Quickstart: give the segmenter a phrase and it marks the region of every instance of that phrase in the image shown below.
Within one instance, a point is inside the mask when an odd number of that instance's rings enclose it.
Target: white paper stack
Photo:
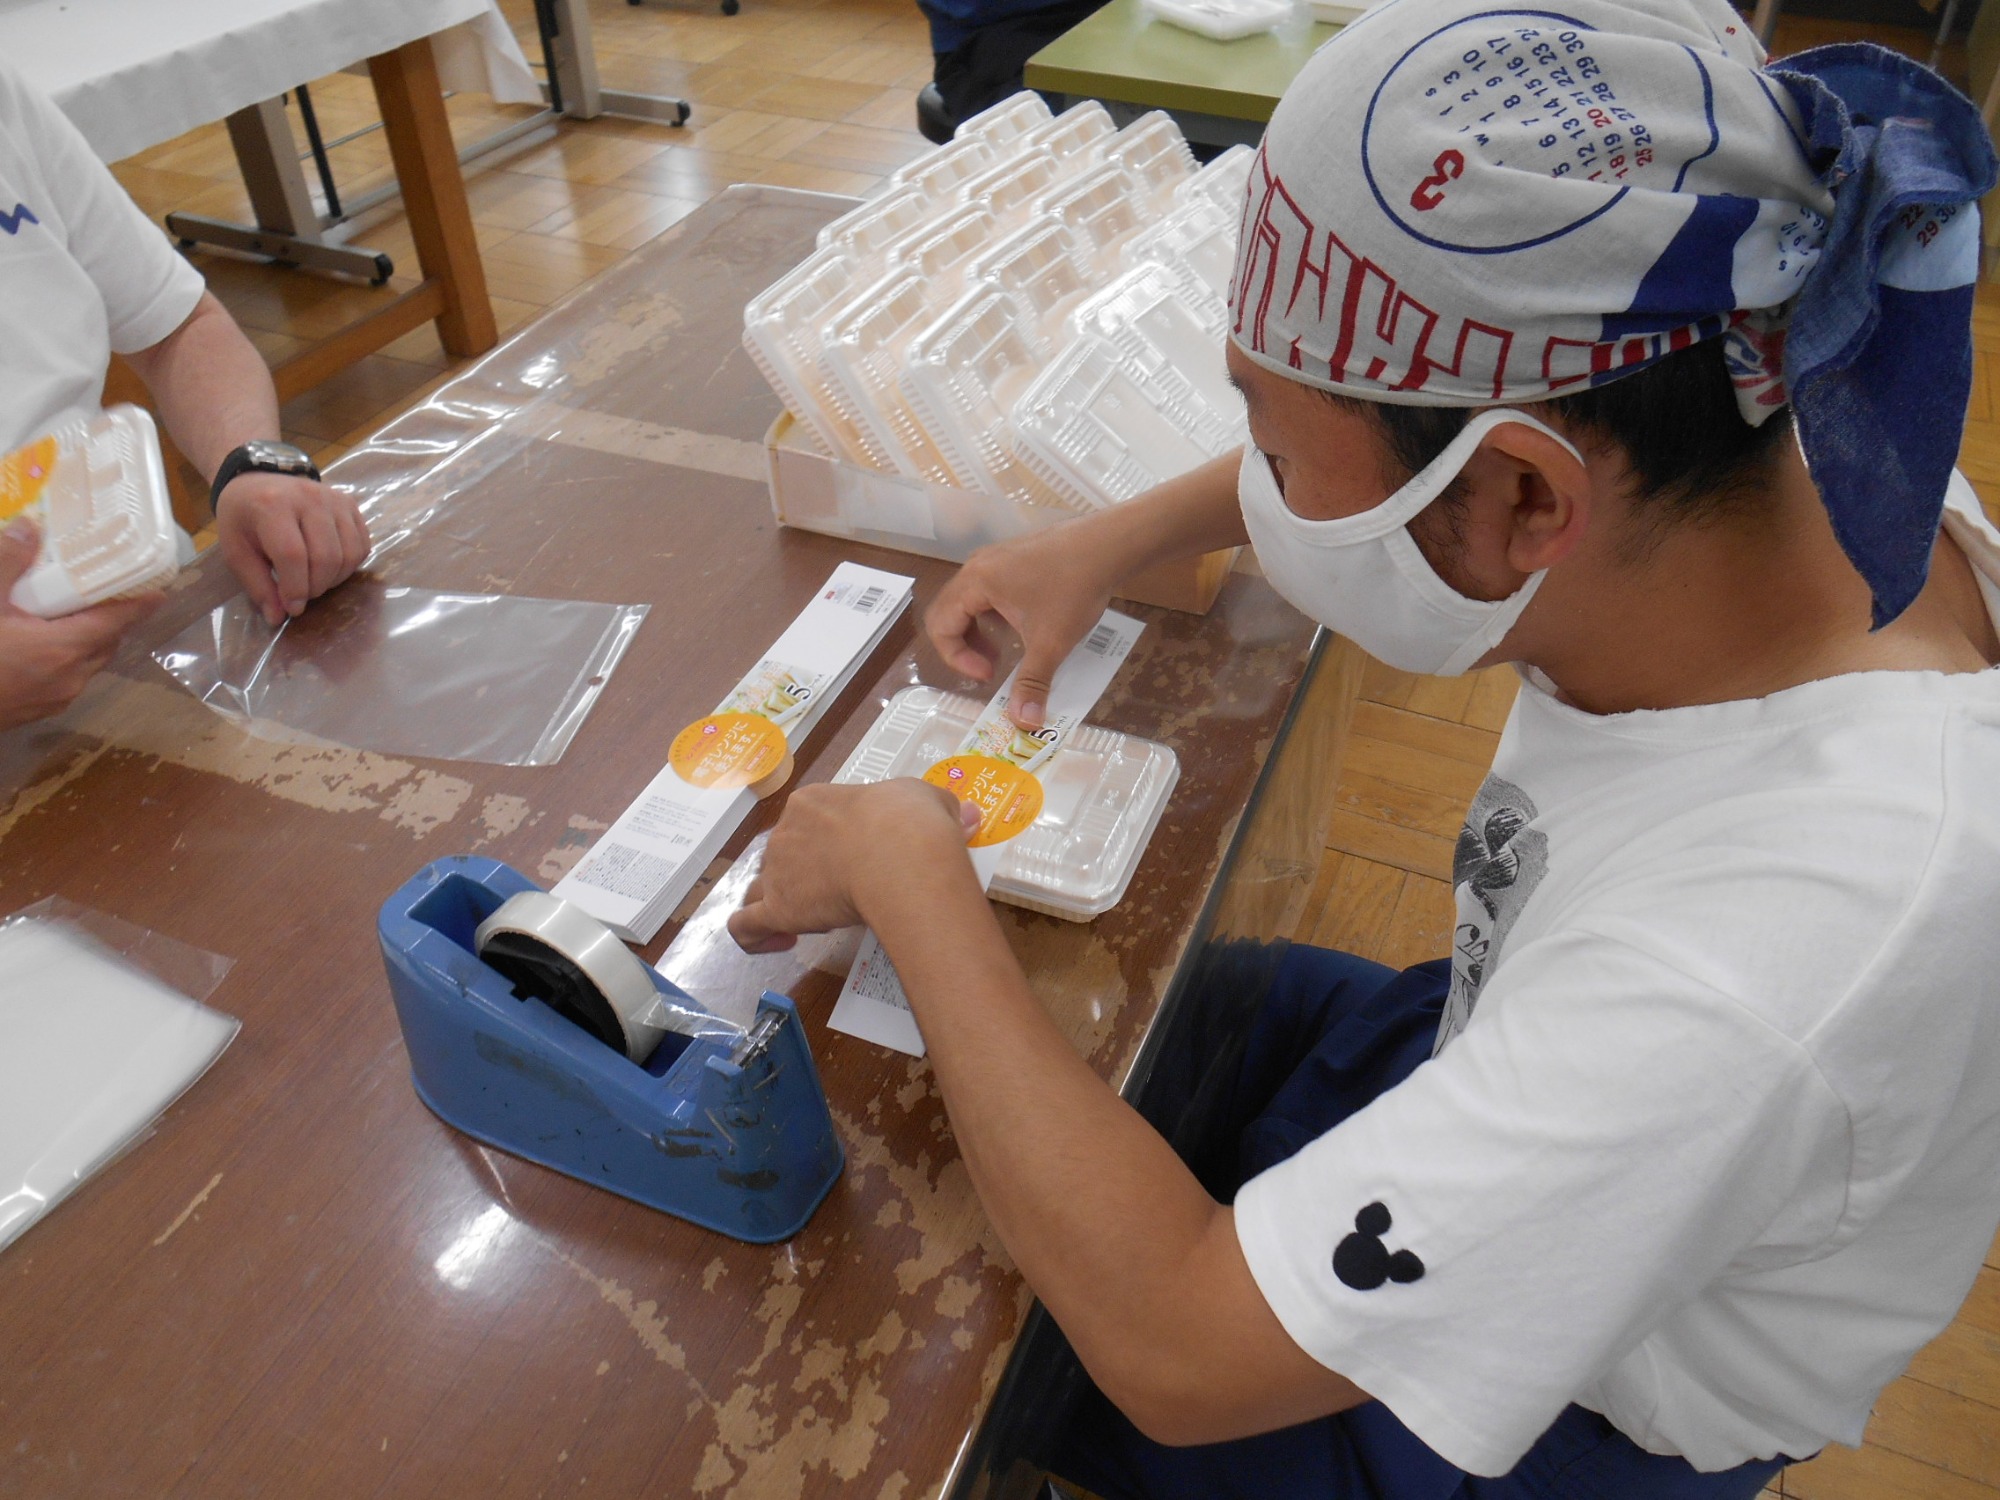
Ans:
[[[599,839],[586,857],[554,887],[554,893],[589,912],[627,942],[648,942],[686,896],[757,801],[749,786],[691,786],[669,763]],[[772,721],[795,750],[854,677],[911,600],[912,578],[844,562],[759,662],[723,700],[715,712],[751,714]]]

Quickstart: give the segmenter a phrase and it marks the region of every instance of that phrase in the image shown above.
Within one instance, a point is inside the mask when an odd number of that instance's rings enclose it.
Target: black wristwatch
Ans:
[[[218,468],[210,488],[211,508],[215,508],[225,487],[242,473],[254,471],[302,476],[318,481],[322,476],[308,454],[293,445],[277,441],[253,440],[230,451]]]

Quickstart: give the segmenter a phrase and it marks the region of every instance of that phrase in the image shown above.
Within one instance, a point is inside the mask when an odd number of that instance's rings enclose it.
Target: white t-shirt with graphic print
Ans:
[[[1363,1111],[1245,1186],[1235,1203],[1238,1237],[1262,1293],[1300,1347],[1383,1402],[1436,1452],[1475,1475],[1506,1473],[1569,1402],[1597,1410],[1647,1451],[1683,1455],[1702,1471],[1859,1440],[1877,1394],[1958,1310],[2000,1225],[2000,672],[1882,672],[1839,676],[1749,702],[1593,717],[1525,684],[1459,845],[1453,990],[1436,1057]],[[2000,622],[2000,539],[1956,477],[1946,523],[1971,558]]]
[[[0,454],[38,437],[65,409],[98,405],[112,350],[127,354],[159,342],[184,322],[200,298],[204,280],[147,219],[62,113],[8,64],[0,61]]]

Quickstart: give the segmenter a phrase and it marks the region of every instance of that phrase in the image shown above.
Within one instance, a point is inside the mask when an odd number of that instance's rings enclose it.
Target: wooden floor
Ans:
[[[690,98],[696,113],[687,129],[608,119],[568,124],[477,169],[468,187],[501,328],[514,329],[732,182],[754,181],[858,194],[926,147],[913,128],[913,99],[931,70],[925,28],[910,0],[744,0],[743,14],[725,19],[707,5],[592,0],[604,85]],[[1507,670],[1443,681],[1377,669],[1369,676],[1317,884],[1299,936],[1400,966],[1446,953],[1452,925],[1450,857],[1465,805],[1488,766],[1514,690]],[[2000,1255],[1993,1254],[1958,1322],[1883,1396],[1862,1451],[1839,1450],[1788,1472],[1772,1492],[1808,1500],[2000,1500]],[[452,364],[427,328],[285,407],[286,434],[325,461],[336,456],[451,373]],[[214,254],[195,255],[212,286],[273,359],[350,319],[387,294]],[[174,208],[238,218],[248,211],[222,129],[214,125],[118,164],[119,178],[154,217]],[[1990,509],[2000,513],[2000,412],[1994,404],[1995,361],[2000,360],[2000,287],[1983,287],[1976,322],[1977,372],[1962,463]],[[325,135],[331,140],[375,118],[366,81],[339,74],[312,86]],[[376,132],[333,151],[339,190],[356,195],[388,177],[387,148]],[[364,218],[353,242],[388,251],[398,262],[397,289],[414,281],[415,257],[399,211]],[[526,113],[470,96],[450,101],[455,132],[462,144]],[[1855,35],[1857,29],[1800,22],[1781,30],[1779,51]],[[1923,54],[1922,37],[1878,29],[1869,35]],[[534,58],[527,0],[506,1]]]

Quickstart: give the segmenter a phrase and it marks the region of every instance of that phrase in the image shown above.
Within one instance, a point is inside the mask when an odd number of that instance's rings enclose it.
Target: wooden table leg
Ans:
[[[369,59],[369,68],[424,278],[439,283],[444,305],[436,320],[442,345],[453,356],[472,356],[489,350],[499,339],[456,152],[449,128],[432,48],[427,37]]]

